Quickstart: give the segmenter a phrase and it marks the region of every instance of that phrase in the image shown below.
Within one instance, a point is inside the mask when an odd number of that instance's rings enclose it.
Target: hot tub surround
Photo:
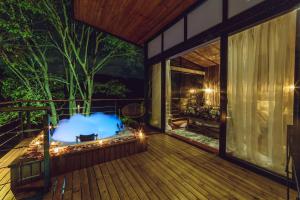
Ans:
[[[147,145],[148,137],[140,130],[131,130],[131,133],[122,134],[109,138],[69,145],[65,145],[61,142],[52,141],[50,144],[50,164],[51,176],[55,176],[63,173],[88,167],[97,164],[116,159],[124,157],[147,150]],[[32,140],[26,153],[16,162],[11,167],[11,173],[16,181],[11,185],[17,186],[25,182],[29,182],[38,178],[43,174],[43,160],[44,156],[43,149],[43,131],[36,138]]]

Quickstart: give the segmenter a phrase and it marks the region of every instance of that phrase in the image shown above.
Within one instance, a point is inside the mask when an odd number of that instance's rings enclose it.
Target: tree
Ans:
[[[68,78],[69,102],[72,108],[74,103],[72,101],[78,92],[80,98],[83,99],[84,105],[83,113],[89,114],[91,107],[91,101],[94,91],[94,76],[99,71],[109,62],[116,57],[126,57],[127,60],[132,60],[141,55],[138,49],[134,46],[109,35],[103,33],[83,24],[73,20],[68,12],[70,9],[70,1],[62,0],[54,5],[52,0],[44,0],[42,5],[45,9],[50,23],[55,31],[49,31],[48,33],[59,52],[65,57],[67,65],[66,76]]]
[[[64,85],[67,90],[65,96],[69,101],[69,115],[74,114],[76,104],[75,99],[82,99],[84,103],[83,113],[89,114],[91,109],[91,100],[95,90],[94,79],[95,74],[101,70],[106,64],[117,57],[121,57],[128,61],[134,60],[142,55],[139,48],[101,32],[74,20],[70,15],[71,2],[66,0],[3,0],[0,4],[0,27],[1,31],[0,36],[0,59],[15,75],[29,91],[36,92],[43,95],[45,99],[50,100],[49,105],[51,108],[52,120],[55,125],[57,121],[57,111],[53,99],[54,83],[58,82]],[[52,59],[54,54],[60,58],[60,65],[64,67],[65,74],[56,74],[50,73],[51,65],[55,65]]]
[[[42,23],[45,18],[41,10],[39,10],[40,3],[35,1],[28,1],[6,0],[0,2],[0,27],[1,31],[0,36],[1,41],[0,56],[1,60],[15,75],[18,80],[20,80],[30,93],[35,93],[35,95],[42,94],[44,98],[49,100],[49,105],[51,109],[52,119],[53,123],[57,124],[57,113],[55,105],[53,101],[53,96],[50,87],[50,82],[52,78],[55,79],[55,77],[51,77],[49,73],[49,61],[47,54],[51,46],[47,37],[44,37]],[[37,89],[33,87],[37,85]]]

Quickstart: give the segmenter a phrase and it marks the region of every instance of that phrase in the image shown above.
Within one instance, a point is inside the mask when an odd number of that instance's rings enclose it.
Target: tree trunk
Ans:
[[[44,88],[48,97],[49,101],[49,103],[51,111],[51,121],[54,126],[56,126],[58,122],[58,117],[55,104],[54,105],[52,94],[50,90],[49,84],[49,80],[47,72],[44,72]]]
[[[69,93],[69,98],[68,96],[69,102],[68,101],[69,105],[69,117],[70,117],[76,113],[76,104],[75,97],[76,99],[75,91],[74,86],[75,88],[74,81],[74,77],[72,72],[70,68],[69,70],[69,87],[68,85]]]
[[[86,94],[87,99],[85,101],[85,114],[88,115],[90,114],[91,110],[92,97],[93,93],[93,77],[89,76],[87,76],[87,90],[86,92],[87,96]]]

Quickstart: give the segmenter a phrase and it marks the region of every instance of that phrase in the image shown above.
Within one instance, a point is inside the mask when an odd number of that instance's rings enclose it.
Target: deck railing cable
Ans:
[[[6,126],[11,124],[20,120],[20,118],[15,118],[17,119],[14,119],[10,121],[5,122],[5,123],[0,125],[0,131],[1,129],[2,128]]]
[[[19,125],[5,132],[1,133],[0,132],[0,137],[7,135],[9,133],[17,133],[20,131],[15,132],[11,132],[21,127],[21,124],[19,124]],[[1,147],[1,146],[0,145],[0,147]]]

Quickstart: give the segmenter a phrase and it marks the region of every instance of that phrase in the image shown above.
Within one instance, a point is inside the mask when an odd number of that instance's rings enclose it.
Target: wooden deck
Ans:
[[[11,190],[10,179],[11,177],[9,165],[11,164],[22,155],[26,150],[28,145],[32,140],[32,138],[28,138],[20,142],[15,148],[11,150],[2,157],[1,156],[0,163],[0,199],[10,200],[11,199],[15,199],[17,198],[13,193]],[[19,195],[24,196],[23,194],[19,194]]]
[[[196,199],[223,200],[228,199],[232,200],[261,199],[268,199],[273,200],[286,198],[286,188],[279,184],[225,161],[213,154],[208,153],[167,135],[158,134],[150,136],[149,141],[149,148],[147,152],[137,154],[132,156],[101,164],[81,170],[79,170],[57,177],[57,189],[54,195],[54,199],[92,200],[101,199],[137,199],[145,200],[166,199],[182,199],[191,200]],[[43,199],[51,199],[52,194],[48,193]],[[62,190],[65,178],[65,186],[64,193],[62,196]]]

